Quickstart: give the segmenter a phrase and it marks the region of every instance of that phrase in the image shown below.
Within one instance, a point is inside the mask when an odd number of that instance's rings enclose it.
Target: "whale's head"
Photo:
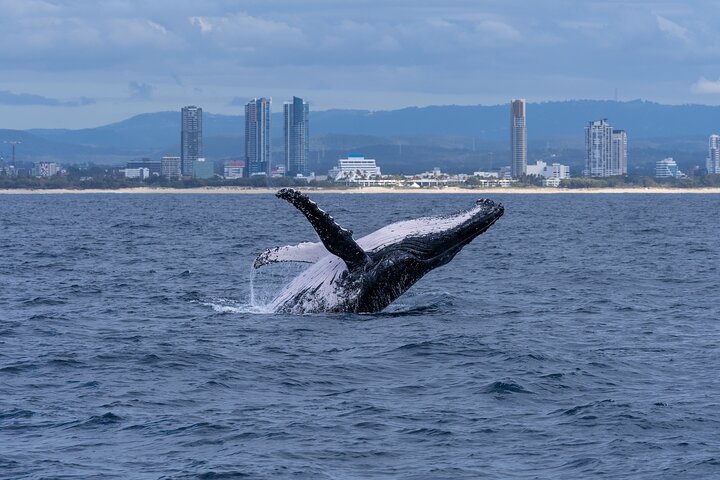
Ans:
[[[451,261],[462,248],[493,225],[505,213],[502,205],[486,199],[479,199],[471,209],[445,216],[420,218],[391,225],[377,232],[379,247],[369,252],[369,260],[361,270],[360,277],[363,291],[358,300],[359,311],[379,311],[403,293],[429,271],[444,265]]]

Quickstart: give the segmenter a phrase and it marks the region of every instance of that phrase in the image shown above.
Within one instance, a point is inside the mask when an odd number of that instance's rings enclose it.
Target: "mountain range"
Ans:
[[[323,169],[335,163],[338,157],[350,153],[362,153],[375,156],[386,172],[405,173],[435,166],[451,171],[493,167],[509,163],[509,105],[450,106],[413,107],[388,111],[348,110],[310,111],[311,168]],[[589,120],[607,118],[613,127],[626,130],[628,134],[631,167],[635,156],[644,169],[660,156],[674,155],[681,165],[704,162],[708,135],[720,131],[720,107],[703,105],[666,105],[640,100],[622,102],[612,101],[574,100],[558,102],[528,103],[527,108],[529,158],[559,158],[577,168],[581,168],[585,126]],[[91,162],[102,164],[119,164],[133,158],[179,154],[180,112],[176,111],[140,114],[113,124],[77,130],[61,129],[0,130],[0,141],[18,140],[23,142],[17,148],[18,162],[52,159],[64,164]],[[203,112],[204,156],[214,160],[242,158],[244,154],[244,117]],[[272,120],[273,147],[278,159],[282,158],[282,114],[274,113]],[[1,155],[9,159],[9,145],[2,145]]]

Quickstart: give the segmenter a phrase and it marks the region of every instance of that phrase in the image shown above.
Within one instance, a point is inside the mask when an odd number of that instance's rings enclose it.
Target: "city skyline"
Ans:
[[[261,173],[273,176],[278,176],[285,175],[294,176],[303,173],[299,172],[295,173],[289,165],[290,137],[294,127],[288,121],[292,116],[294,103],[298,105],[297,111],[300,112],[300,120],[297,126],[304,128],[295,129],[308,136],[308,124],[309,104],[299,97],[294,96],[292,101],[283,102],[283,109],[285,116],[285,126],[282,125],[282,115],[276,113],[276,122],[281,124],[274,133],[264,136],[269,139],[270,135],[283,137],[277,130],[285,128],[285,135],[284,142],[278,141],[273,145],[268,141],[263,151],[269,144],[269,152],[275,151],[276,158],[273,162],[271,157],[266,157],[270,159],[259,169],[255,169],[255,174]],[[527,159],[527,138],[525,120],[526,113],[524,100],[520,99],[510,100],[511,112],[510,130],[516,129],[523,134],[510,135],[510,143],[507,147],[507,153],[497,156],[497,145],[491,146],[487,143],[480,148],[486,151],[477,155],[477,161],[484,164],[480,169],[493,168],[499,166],[508,165],[508,171],[510,172],[514,163],[512,159],[517,150]],[[204,178],[215,173],[220,173],[220,169],[216,167],[214,169],[207,168],[212,164],[216,164],[218,160],[235,162],[243,158],[247,159],[248,152],[253,151],[246,146],[247,153],[243,151],[241,141],[242,136],[237,135],[241,130],[235,126],[226,133],[220,135],[234,135],[231,137],[226,136],[222,137],[217,136],[219,132],[216,130],[211,133],[212,142],[210,162],[199,165],[199,169],[193,168],[191,174],[185,174],[185,177]],[[591,176],[613,176],[624,175],[628,173],[627,156],[627,133],[623,130],[613,129],[609,129],[611,141],[610,145],[611,153],[605,160],[601,160],[599,164],[602,165],[602,171],[596,171]],[[544,154],[541,150],[540,143],[533,135],[533,140],[536,144],[531,152],[533,156],[533,161],[540,161],[548,166],[548,168],[543,170],[543,176],[550,171],[549,167],[555,165],[559,160],[565,163],[578,175],[581,170],[590,171],[586,168],[588,164],[588,157],[586,157],[583,167],[578,168],[577,162],[568,153],[572,154],[572,148],[564,151],[555,150],[556,153],[560,153],[558,158],[553,152],[551,155],[550,144],[544,140],[540,140],[545,143]],[[181,138],[188,137],[188,130],[192,127],[196,133],[202,132],[202,108],[194,106],[181,107],[181,122],[179,122],[181,132]],[[130,141],[134,137],[140,137],[151,138],[154,136],[150,132],[155,128],[153,124],[156,123],[158,127],[166,128],[169,124],[167,119],[158,118],[156,122],[149,116],[142,116],[137,118],[141,122],[142,132],[135,130],[134,135],[127,125],[119,126]],[[679,153],[679,159],[678,164],[682,167],[683,171],[702,175],[706,170],[709,174],[713,172],[713,168],[703,168],[705,161],[705,154],[700,162],[691,159],[687,154]],[[397,165],[399,159],[402,163],[402,145],[399,143],[394,144],[399,148],[399,156],[397,150],[394,154],[387,149],[388,145],[381,145],[378,143],[372,143],[373,147],[370,151],[372,155],[382,159],[389,158],[391,162]],[[314,152],[311,167],[312,171],[318,172],[319,164],[323,164],[321,168],[326,168],[327,160],[324,159],[327,146],[322,136],[314,140]],[[640,159],[641,164],[638,163],[637,158],[638,153],[636,150],[633,154],[634,161],[632,165],[635,174],[648,171],[654,167],[659,158],[665,157],[648,158],[648,152],[640,153],[641,157],[646,157]],[[470,125],[475,125],[474,120],[465,114],[457,115],[456,113],[453,120],[449,117],[441,118],[434,118],[441,111],[436,109],[427,109],[427,114],[431,114],[436,123],[439,122],[444,125],[458,123],[464,123]],[[142,158],[143,163],[149,157],[159,158],[157,150],[154,154],[149,149],[144,152],[138,152],[134,155],[144,155],[143,157],[135,156],[134,159],[128,159],[128,164],[127,168],[132,170],[144,167],[130,164],[137,163],[137,158]],[[337,143],[332,150],[338,150],[331,155],[352,155],[356,153],[363,153],[362,148],[348,147],[349,143],[344,147]],[[264,112],[271,112],[272,100],[261,96],[248,104],[251,108],[254,104],[265,102]],[[55,158],[64,165],[68,165],[67,161],[63,161],[61,156],[46,156],[38,158],[36,153],[30,158],[33,163],[41,162],[49,158]],[[631,111],[637,113],[638,108],[644,109],[649,107],[642,102],[624,102]],[[542,114],[533,116],[540,124],[536,123],[534,128],[545,123],[555,124],[557,122],[546,118]],[[466,144],[464,148],[475,152],[475,138],[462,140]],[[171,149],[163,148],[161,154],[164,156],[170,155],[171,156],[177,152],[176,148]],[[639,127],[642,130],[643,123],[637,124],[637,116],[631,130],[635,133]],[[613,102],[598,102],[597,104],[603,108],[612,107]],[[270,132],[270,115],[264,114],[268,124],[264,126],[265,131]],[[571,111],[578,114],[577,105],[569,105],[565,111]],[[516,142],[523,146],[519,149],[513,147],[513,138],[522,140],[522,142]],[[211,124],[217,128],[220,118],[216,117],[211,117]],[[454,167],[442,162],[433,164],[443,166],[443,167],[450,166],[451,170],[458,171],[456,166]],[[113,142],[120,144],[126,144],[124,139],[114,137]],[[416,112],[411,110],[398,112],[399,115],[416,114]],[[513,178],[519,178],[523,175],[518,173],[518,168],[510,175]],[[198,144],[202,145],[203,141],[202,134],[198,134],[196,139]],[[36,132],[51,137],[58,134],[53,132]],[[154,168],[159,172],[161,169],[160,161],[153,160],[152,163],[158,163]],[[507,163],[497,163],[493,159],[502,159],[502,162],[506,162],[505,155],[507,155],[511,158],[507,159]],[[217,149],[217,143],[218,139],[224,145],[221,151]],[[463,155],[460,150],[452,153],[459,159]],[[27,141],[27,137],[24,144],[31,148],[33,147],[33,142]],[[227,147],[231,146],[232,142],[236,144],[232,151],[228,151]],[[577,134],[577,129],[578,123],[575,123],[573,135]],[[27,160],[23,160],[23,168],[28,168]],[[244,175],[248,175],[248,169],[243,168]],[[658,117],[653,117],[657,124],[666,122],[657,122]],[[282,158],[282,152],[284,146],[285,159]],[[157,174],[151,167],[150,174]],[[405,174],[406,166],[400,166]],[[8,166],[7,157],[6,159],[4,167]],[[378,153],[377,148],[379,146],[382,153]],[[488,151],[488,146],[496,152]],[[103,135],[107,136],[108,131],[104,131]],[[543,108],[543,105],[537,105],[537,108]],[[437,152],[441,155],[445,155],[445,152]],[[620,116],[626,120],[620,123],[627,121],[627,117]],[[304,150],[309,150],[306,143]],[[525,174],[530,174],[529,167]],[[11,144],[10,140],[3,143]],[[633,134],[633,139],[639,138]],[[228,142],[226,141],[231,138],[235,139]],[[85,142],[86,146],[92,142]],[[712,148],[709,155],[712,157]],[[480,114],[477,118],[483,118]],[[26,152],[22,152],[24,158]],[[618,105],[623,103],[614,102]],[[260,119],[259,124],[264,122]],[[651,104],[649,108],[654,108]],[[407,115],[404,120],[408,120]],[[70,165],[77,164],[71,162]],[[374,117],[374,114],[368,117]],[[352,125],[358,125],[353,122]],[[606,145],[607,141],[602,143]],[[694,161],[696,164],[690,164]],[[423,167],[427,169],[428,165]],[[608,123],[605,119],[603,122]],[[237,122],[236,118],[233,122]],[[118,129],[117,133],[121,133]],[[236,143],[240,143],[239,147]],[[667,156],[667,152],[663,154]],[[526,165],[524,161],[522,165]],[[416,144],[415,147],[420,146]]]
[[[521,8],[511,2],[452,0],[439,5],[423,0],[410,6],[402,2],[338,4],[325,0],[302,5],[286,0],[237,4],[216,0],[201,2],[159,0],[150,4],[136,0],[94,2],[90,4],[42,0],[4,0],[1,27],[12,47],[0,52],[4,75],[0,87],[0,128],[81,128],[113,122],[139,111],[169,110],[179,104],[196,104],[219,113],[234,113],[247,101],[237,91],[261,91],[276,98],[289,98],[294,94],[310,101],[316,110],[343,108],[393,109],[407,106],[499,104],[520,94],[530,102],[566,99],[647,99],[669,104],[694,103],[716,105],[720,103],[719,43],[713,21],[720,13],[720,4],[699,0],[690,5],[667,0],[651,2],[631,0],[618,5],[589,0],[574,2],[570,9],[563,0],[524,3]]]

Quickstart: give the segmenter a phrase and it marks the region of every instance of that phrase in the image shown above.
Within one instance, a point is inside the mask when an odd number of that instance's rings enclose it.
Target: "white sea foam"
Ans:
[[[271,314],[273,311],[268,304],[256,304],[240,302],[227,299],[214,299],[204,302],[200,302],[202,305],[210,307],[217,313],[248,314]]]

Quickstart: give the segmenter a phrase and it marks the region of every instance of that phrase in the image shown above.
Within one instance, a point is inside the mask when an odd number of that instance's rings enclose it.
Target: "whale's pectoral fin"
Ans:
[[[253,263],[253,267],[257,269],[262,266],[272,263],[283,262],[297,262],[314,263],[324,256],[328,255],[328,251],[325,248],[322,243],[317,242],[313,243],[309,242],[304,242],[297,245],[272,248],[265,251],[258,256]]]
[[[310,200],[307,195],[290,188],[283,188],[277,192],[276,196],[289,202],[305,215],[317,233],[322,243],[329,252],[339,257],[345,262],[349,269],[356,267],[365,263],[369,258],[365,251],[358,245],[352,237],[352,232],[338,225],[330,215],[318,207],[316,203]]]

